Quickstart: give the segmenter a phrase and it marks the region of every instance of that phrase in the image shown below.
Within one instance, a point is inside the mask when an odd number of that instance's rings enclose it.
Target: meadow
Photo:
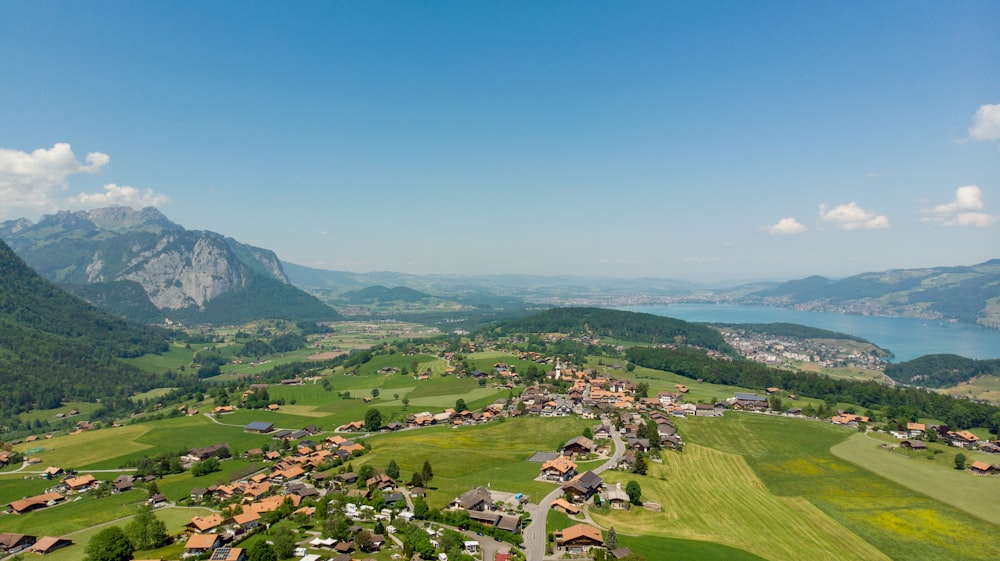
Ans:
[[[566,441],[581,434],[585,427],[593,425],[593,422],[571,417],[547,418],[532,417],[510,419],[483,425],[455,428],[437,427],[376,435],[371,437],[372,453],[354,461],[355,468],[366,463],[383,470],[394,459],[400,468],[402,479],[408,481],[413,472],[420,470],[425,460],[431,463],[434,475],[427,498],[428,504],[433,508],[443,507],[456,497],[477,486],[487,486],[497,490],[524,494],[537,501],[555,487],[553,483],[533,481],[539,475],[541,464],[526,461],[535,451],[554,451]]]
[[[997,526],[952,505],[941,502],[879,475],[864,466],[840,459],[830,450],[857,432],[826,423],[765,415],[730,413],[721,418],[688,418],[679,429],[688,442],[743,457],[771,494],[812,504],[836,524],[853,533],[891,558],[901,560],[977,559],[988,560],[1000,558],[1000,542],[996,541]],[[744,492],[742,488],[717,489],[721,494],[738,494]],[[983,498],[995,497],[995,491]],[[1000,486],[1000,479],[991,483]]]

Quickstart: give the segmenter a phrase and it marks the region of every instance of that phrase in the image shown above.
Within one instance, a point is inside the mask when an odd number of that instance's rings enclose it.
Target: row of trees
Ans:
[[[891,416],[907,410],[917,416],[940,419],[949,425],[958,428],[987,427],[995,433],[1000,429],[1000,408],[988,404],[972,402],[921,389],[909,387],[894,387],[872,382],[837,379],[814,373],[775,369],[747,360],[723,360],[710,358],[705,354],[692,349],[673,349],[642,347],[634,347],[626,351],[627,358],[638,365],[712,383],[760,390],[770,387],[778,387],[790,393],[826,400],[831,403],[843,402],[856,404],[866,408],[882,408]]]

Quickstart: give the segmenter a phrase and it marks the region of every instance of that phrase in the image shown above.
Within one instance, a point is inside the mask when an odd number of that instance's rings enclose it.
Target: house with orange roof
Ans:
[[[580,512],[580,508],[562,498],[558,498],[552,502],[552,508],[570,515],[575,515]]]
[[[571,554],[577,554],[585,552],[595,547],[604,547],[604,540],[601,532],[598,528],[585,524],[576,524],[554,534],[557,547]]]
[[[576,473],[577,464],[568,459],[567,457],[561,455],[553,459],[545,462],[541,467],[542,476],[551,481],[558,481],[562,482],[567,481],[573,477]]]
[[[77,492],[87,490],[97,485],[97,480],[91,473],[77,477],[69,477],[63,480],[63,483],[69,490]]]
[[[982,461],[975,461],[968,467],[972,472],[981,475],[987,475],[996,470],[996,467],[992,465]]]
[[[224,520],[220,514],[213,514],[203,517],[199,516],[195,516],[186,526],[190,529],[200,533],[203,532],[207,532],[223,524]]]
[[[9,511],[15,514],[21,514],[35,510],[40,509],[65,499],[62,494],[54,493],[47,493],[15,501],[9,503]]]
[[[190,556],[207,553],[221,546],[222,542],[221,536],[217,534],[195,534],[190,536],[185,545],[185,555]]]

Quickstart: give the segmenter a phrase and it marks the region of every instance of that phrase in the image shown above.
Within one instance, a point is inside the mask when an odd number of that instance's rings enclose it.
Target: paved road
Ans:
[[[542,499],[537,506],[529,507],[531,515],[531,523],[523,530],[524,542],[524,550],[527,561],[542,561],[544,557],[546,538],[546,529],[545,525],[547,514],[554,501],[562,495],[561,486],[555,489]],[[611,435],[614,443],[614,451],[611,457],[599,467],[594,469],[594,473],[600,473],[616,466],[621,459],[625,451],[625,446],[618,431],[613,430]],[[601,420],[607,422],[606,418]]]

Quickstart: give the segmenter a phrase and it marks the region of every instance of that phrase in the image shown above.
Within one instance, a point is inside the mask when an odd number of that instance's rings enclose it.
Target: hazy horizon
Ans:
[[[1000,3],[943,4],[894,1],[873,4],[708,2],[693,4],[392,2],[272,4],[23,1],[6,4],[0,44],[6,54],[0,116],[0,220],[112,205],[154,206],[184,228],[213,231],[273,251],[284,261],[330,271],[460,275],[503,274],[621,278],[658,278],[717,283],[791,280],[816,274],[839,279],[866,271],[978,264],[1000,256],[1000,32]]]

